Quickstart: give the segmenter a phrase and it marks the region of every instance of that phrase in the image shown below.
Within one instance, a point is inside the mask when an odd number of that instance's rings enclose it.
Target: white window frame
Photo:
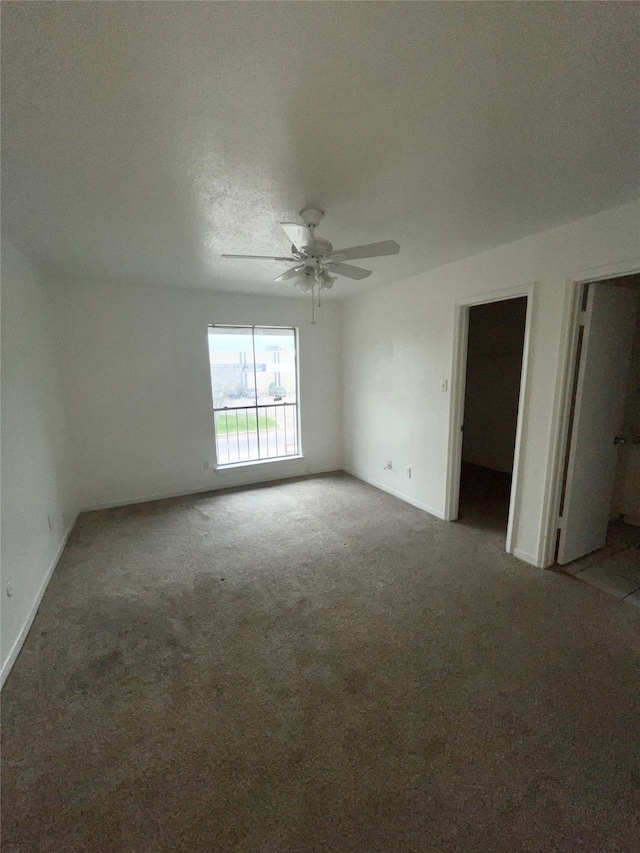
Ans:
[[[302,446],[300,400],[299,332],[298,327],[254,324],[209,323],[207,327],[207,336],[214,329],[224,329],[243,330],[251,333],[254,363],[255,365],[255,330],[264,330],[293,332],[295,352],[295,365],[294,372],[296,387],[296,400],[293,404],[282,403],[271,406],[258,403],[259,396],[255,396],[255,404],[244,406],[215,408],[213,387],[210,381],[214,419],[215,470],[225,470],[256,465],[268,464],[276,462],[280,463],[303,457]],[[256,425],[258,424],[258,414],[261,409],[293,408],[295,407],[294,420],[296,440],[296,452],[288,454],[238,461],[221,461],[219,457],[219,443],[216,428],[216,415],[222,412],[245,412],[254,411],[256,415]],[[256,433],[259,449],[260,445],[260,428],[256,426]],[[254,369],[253,378],[253,387],[257,388],[257,376]],[[211,380],[211,361],[209,357],[210,378]]]

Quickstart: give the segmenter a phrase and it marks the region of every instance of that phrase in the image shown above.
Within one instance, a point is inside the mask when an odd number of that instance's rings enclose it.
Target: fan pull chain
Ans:
[[[314,289],[312,286],[311,290],[312,308],[312,319],[311,324],[314,325],[316,324],[315,317],[315,306],[314,293]]]

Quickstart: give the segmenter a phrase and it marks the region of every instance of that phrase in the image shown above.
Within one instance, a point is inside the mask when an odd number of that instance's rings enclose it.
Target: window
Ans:
[[[297,364],[297,334],[294,328],[213,325],[208,328],[209,352],[214,418],[217,464],[223,466],[247,462],[282,458],[299,455]]]

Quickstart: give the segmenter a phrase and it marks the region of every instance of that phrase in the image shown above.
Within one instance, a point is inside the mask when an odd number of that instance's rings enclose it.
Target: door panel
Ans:
[[[624,401],[636,316],[640,295],[637,291],[617,286],[594,283],[589,286],[583,344],[580,362],[561,531],[557,562],[562,565],[604,546],[609,518],[617,458],[617,446],[613,443],[622,423]]]

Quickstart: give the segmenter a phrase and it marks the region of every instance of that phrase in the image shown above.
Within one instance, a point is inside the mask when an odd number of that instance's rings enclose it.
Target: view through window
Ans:
[[[221,465],[280,458],[299,454],[296,330],[292,328],[215,326],[209,326],[209,351],[214,417],[217,463]]]

